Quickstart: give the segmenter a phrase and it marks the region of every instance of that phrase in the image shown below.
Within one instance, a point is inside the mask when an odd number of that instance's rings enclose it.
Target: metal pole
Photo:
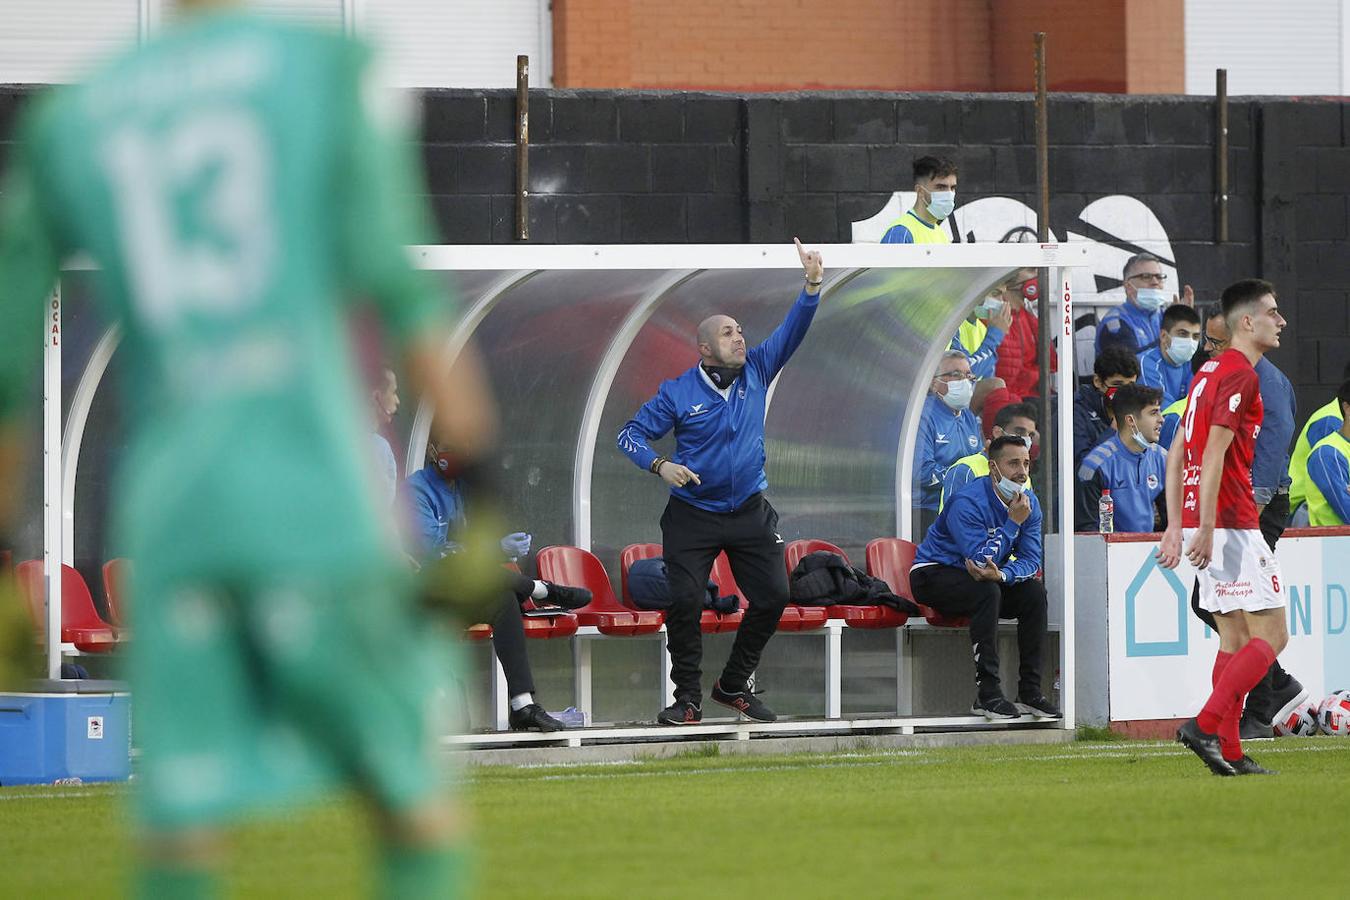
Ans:
[[[1229,131],[1228,124],[1228,108],[1227,75],[1226,69],[1216,69],[1216,158],[1215,162],[1216,180],[1216,237],[1218,243],[1227,243],[1229,236],[1228,203],[1229,199],[1228,144]]]
[[[516,165],[517,185],[516,208],[516,239],[522,241],[529,240],[528,187],[528,162],[529,128],[528,103],[529,59],[528,55],[517,55],[516,121]]]
[[[1053,500],[1057,495],[1054,485],[1055,469],[1053,463],[1060,437],[1052,426],[1050,359],[1053,327],[1049,270],[1042,268],[1037,271],[1039,291],[1037,301],[1038,325],[1037,335],[1038,349],[1039,419],[1042,444],[1037,475],[1048,508],[1043,517],[1043,532],[1048,533],[1054,530],[1058,518]],[[1049,222],[1050,215],[1048,171],[1048,107],[1046,81],[1045,32],[1037,32],[1034,39],[1035,53],[1035,121],[1038,199],[1038,241],[1044,245],[1050,240]]]

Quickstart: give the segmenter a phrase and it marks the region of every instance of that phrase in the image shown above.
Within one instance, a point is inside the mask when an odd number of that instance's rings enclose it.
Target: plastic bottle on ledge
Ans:
[[[1110,494],[1110,489],[1105,489],[1102,493],[1099,502],[1099,532],[1105,534],[1114,533],[1114,502]]]

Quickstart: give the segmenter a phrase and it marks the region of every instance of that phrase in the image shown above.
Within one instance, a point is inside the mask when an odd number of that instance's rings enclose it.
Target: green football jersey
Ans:
[[[392,533],[375,499],[368,435],[346,329],[346,306],[355,299],[373,302],[391,337],[407,337],[450,311],[434,280],[411,266],[405,245],[425,242],[426,214],[405,133],[398,127],[397,98],[376,88],[369,50],[345,38],[229,13],[196,17],[106,66],[84,84],[54,91],[28,109],[0,200],[0,415],[9,415],[40,366],[44,302],[62,259],[83,250],[97,266],[104,309],[123,324],[124,395],[131,445],[117,483],[114,524],[124,552],[176,570],[229,571],[240,566],[358,566],[389,558]]]

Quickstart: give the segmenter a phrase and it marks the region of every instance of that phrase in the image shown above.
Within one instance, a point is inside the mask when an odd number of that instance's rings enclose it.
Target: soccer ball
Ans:
[[[1350,690],[1338,690],[1324,698],[1318,706],[1317,715],[1317,722],[1320,729],[1324,734],[1343,736],[1350,734]]]
[[[1318,717],[1319,705],[1309,701],[1303,701],[1282,720],[1274,723],[1274,731],[1277,736],[1310,736],[1318,733]]]

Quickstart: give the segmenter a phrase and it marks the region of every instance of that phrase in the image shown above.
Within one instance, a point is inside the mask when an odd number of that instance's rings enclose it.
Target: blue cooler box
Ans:
[[[32,692],[0,694],[0,785],[40,784],[128,780],[130,773],[130,697],[123,683],[99,680],[34,682]]]

